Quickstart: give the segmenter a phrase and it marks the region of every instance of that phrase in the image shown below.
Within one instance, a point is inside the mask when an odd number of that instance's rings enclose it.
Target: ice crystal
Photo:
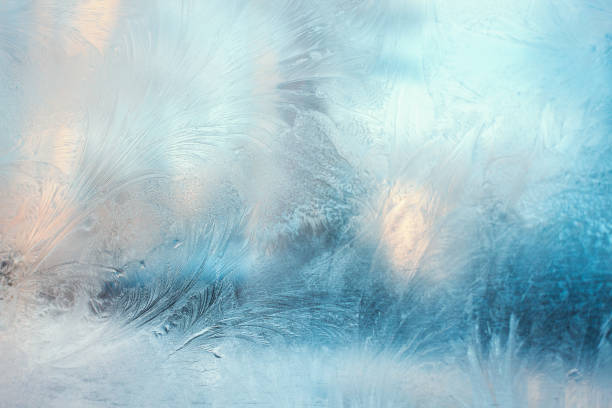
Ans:
[[[607,0],[521,0],[489,2],[482,0],[293,0],[247,1],[3,0],[0,5],[0,407],[332,406],[347,407],[612,407],[612,6]]]

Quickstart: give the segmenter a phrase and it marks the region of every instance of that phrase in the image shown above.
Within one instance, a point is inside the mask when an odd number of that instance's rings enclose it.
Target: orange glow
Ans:
[[[426,251],[431,240],[437,201],[433,194],[423,189],[415,190],[400,186],[395,186],[390,191],[384,203],[383,211],[381,244],[387,259],[395,273],[404,279],[409,279],[413,277]]]
[[[79,5],[75,11],[75,15],[73,24],[75,28],[87,42],[97,49],[101,53],[103,54],[108,44],[109,38],[116,24],[118,7],[119,7],[119,0],[89,0]],[[70,50],[73,55],[82,51],[76,44],[75,48]]]

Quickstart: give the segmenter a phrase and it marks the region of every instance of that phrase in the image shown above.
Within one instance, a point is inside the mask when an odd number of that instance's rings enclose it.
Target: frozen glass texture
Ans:
[[[0,0],[0,407],[203,407],[612,408],[612,2],[608,0]]]

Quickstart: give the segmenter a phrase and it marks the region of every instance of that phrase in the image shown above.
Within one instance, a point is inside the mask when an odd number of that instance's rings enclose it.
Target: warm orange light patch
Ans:
[[[432,193],[423,189],[413,189],[402,186],[394,186],[389,193],[384,204],[383,211],[381,243],[389,263],[398,276],[404,279],[409,279],[413,277],[431,241],[436,214],[439,207],[436,196]]]
[[[85,40],[96,48],[102,54],[107,47],[109,38],[116,24],[118,7],[119,7],[119,0],[88,0],[79,5],[75,11],[74,23],[74,28],[82,35]],[[81,50],[76,46],[71,53],[77,53]]]
[[[51,163],[65,174],[70,175],[73,173],[75,164],[77,163],[78,155],[77,148],[78,140],[78,136],[73,129],[62,124],[55,132],[55,134],[50,136],[53,140],[53,145]]]

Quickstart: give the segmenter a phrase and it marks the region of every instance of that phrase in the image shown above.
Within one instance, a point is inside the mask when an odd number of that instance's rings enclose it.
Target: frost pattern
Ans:
[[[607,0],[517,1],[445,0],[295,0],[247,1],[5,0],[0,3],[0,379],[0,407],[325,406],[354,407],[612,407],[612,6]]]

